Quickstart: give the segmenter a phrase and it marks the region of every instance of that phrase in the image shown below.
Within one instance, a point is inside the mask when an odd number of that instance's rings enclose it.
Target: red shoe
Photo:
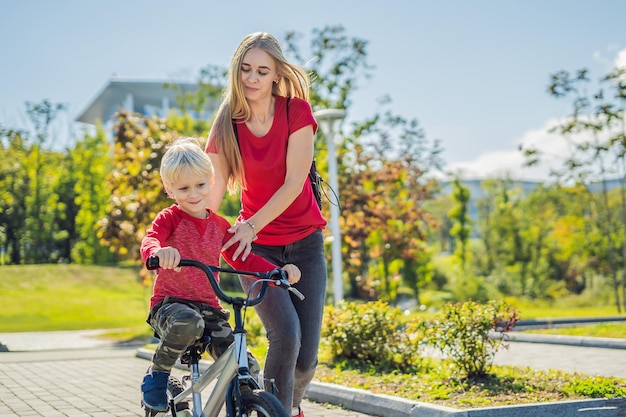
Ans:
[[[294,417],[304,417],[304,414],[301,408],[302,407],[298,407],[299,412],[297,412],[299,413],[293,416]]]

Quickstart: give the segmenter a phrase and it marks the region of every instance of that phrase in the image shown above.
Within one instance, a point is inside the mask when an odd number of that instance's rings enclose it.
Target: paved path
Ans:
[[[611,376],[626,378],[626,350],[619,349],[576,346],[536,343],[511,342],[509,350],[503,350],[496,353],[495,363],[502,365],[512,365],[520,367],[530,367],[534,369],[545,370],[554,369],[572,372],[579,372],[591,375]]]
[[[21,417],[42,416],[50,417],[71,416],[115,417],[144,416],[143,410],[140,406],[140,384],[149,364],[147,360],[136,357],[137,348],[115,348],[95,337],[99,332],[66,332],[14,334],[0,334],[0,341],[11,350],[0,354],[0,417],[17,416]],[[307,417],[369,417],[364,414],[327,405],[306,401],[303,405]],[[75,348],[67,350],[67,345]]]

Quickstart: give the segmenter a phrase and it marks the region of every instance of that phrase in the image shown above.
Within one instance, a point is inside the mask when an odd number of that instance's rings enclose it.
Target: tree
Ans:
[[[412,289],[419,301],[419,288],[431,279],[430,252],[426,246],[426,230],[436,225],[435,219],[421,208],[422,203],[431,197],[433,184],[426,174],[439,166],[437,143],[429,142],[415,119],[409,120],[387,113],[384,117],[378,116],[355,130],[354,135],[347,140],[340,159],[343,163],[340,181],[341,202],[344,209],[341,223],[347,245],[346,270],[352,281],[360,286],[362,294],[372,297],[382,295],[394,302],[398,286],[403,284]]]
[[[450,231],[451,235],[456,238],[456,248],[455,253],[460,263],[462,272],[465,270],[467,259],[467,249],[468,243],[471,233],[471,220],[469,216],[469,208],[470,194],[469,189],[461,184],[457,177],[453,182],[453,190],[452,194],[455,204],[448,213],[449,217],[452,222],[452,227]]]
[[[116,131],[113,155],[113,164],[111,172],[106,176],[107,189],[110,195],[106,210],[106,216],[100,218],[98,225],[98,234],[102,244],[108,246],[115,255],[115,260],[128,259],[139,259],[138,247],[148,227],[158,212],[168,204],[158,171],[166,146],[176,137],[176,133],[167,126],[164,120],[154,117],[147,117],[129,114],[121,110],[117,116]]]
[[[559,71],[551,76],[548,93],[557,99],[572,97],[572,114],[554,129],[564,137],[569,138],[575,135],[578,140],[570,140],[573,151],[564,164],[565,175],[559,172],[559,177],[586,184],[600,180],[602,187],[601,209],[595,212],[600,216],[598,219],[604,231],[601,244],[605,256],[607,268],[613,284],[616,307],[619,313],[626,304],[626,263],[622,262],[622,282],[618,278],[618,260],[614,248],[619,245],[623,257],[626,257],[626,241],[622,240],[621,244],[615,242],[613,231],[613,215],[609,205],[607,182],[608,177],[620,174],[623,182],[626,178],[626,127],[624,123],[626,96],[625,69],[617,68],[598,81],[598,88],[595,93],[588,92],[591,80],[586,69],[578,70],[573,76],[567,71]],[[622,182],[622,234],[626,236],[626,191]],[[536,164],[542,155],[537,149],[525,149],[525,154],[528,158],[528,164]]]
[[[29,210],[27,220],[27,225],[32,224],[29,228],[30,236],[26,253],[27,259],[34,262],[45,262],[49,261],[52,250],[51,246],[53,238],[50,234],[45,232],[47,222],[53,222],[51,211],[45,203],[51,194],[50,177],[43,174],[47,167],[53,166],[50,152],[46,150],[44,146],[49,140],[49,130],[52,123],[60,112],[65,110],[65,105],[58,103],[54,104],[44,99],[41,103],[26,102],[27,113],[33,125],[36,135],[36,140],[31,149],[29,164],[32,168],[32,177],[33,195],[28,204]]]
[[[104,263],[110,259],[108,248],[102,245],[97,234],[98,222],[106,216],[105,211],[110,194],[107,187],[106,176],[111,170],[111,159],[110,148],[102,125],[98,124],[94,135],[86,133],[82,140],[78,141],[70,155],[74,168],[75,181],[74,186],[75,202],[79,209],[76,215],[76,240],[72,246],[71,256],[73,260],[80,263],[95,264]]]
[[[2,238],[2,254],[6,253],[11,264],[19,264],[23,262],[24,243],[26,228],[27,209],[25,196],[29,194],[31,180],[28,174],[26,141],[23,132],[11,129],[0,129],[0,158],[3,162],[0,166],[0,234]]]
[[[339,198],[341,206],[340,226],[342,230],[344,269],[348,277],[351,296],[377,297],[380,292],[392,299],[400,277],[418,293],[419,283],[430,279],[429,256],[425,246],[425,228],[434,225],[433,219],[420,209],[420,204],[430,197],[431,183],[425,179],[429,171],[440,165],[438,143],[428,142],[416,119],[408,120],[388,112],[375,114],[361,122],[355,122],[350,136],[341,134],[342,139],[337,149],[339,166]],[[352,95],[356,90],[360,79],[371,77],[373,68],[367,61],[367,41],[347,36],[342,26],[328,26],[320,30],[314,29],[307,55],[299,45],[303,35],[292,31],[287,35],[285,52],[295,57],[296,62],[307,62],[312,76],[311,102],[314,109],[329,108],[347,109],[350,105]],[[316,146],[318,167],[324,176],[326,168],[326,141],[317,141]]]

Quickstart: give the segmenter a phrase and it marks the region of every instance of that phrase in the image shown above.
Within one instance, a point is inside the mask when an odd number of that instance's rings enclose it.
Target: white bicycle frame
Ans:
[[[191,395],[193,402],[193,410],[183,410],[176,412],[176,417],[217,417],[224,403],[229,385],[238,372],[238,368],[248,368],[248,361],[245,334],[235,334],[235,342],[218,358],[201,373],[198,364],[191,364],[191,384],[173,399],[175,405],[185,400]],[[216,382],[203,408],[201,392],[214,382]],[[157,414],[157,416],[172,416],[171,412]],[[250,378],[250,376],[242,376],[239,378]]]

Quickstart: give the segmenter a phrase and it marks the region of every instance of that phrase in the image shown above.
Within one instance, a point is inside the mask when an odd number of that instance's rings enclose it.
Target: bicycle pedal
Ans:
[[[166,415],[164,414],[168,411],[161,411],[152,409],[144,406],[145,412],[145,417],[156,417],[160,415]]]
[[[190,409],[188,401],[184,401],[175,405],[175,410],[178,412]]]

